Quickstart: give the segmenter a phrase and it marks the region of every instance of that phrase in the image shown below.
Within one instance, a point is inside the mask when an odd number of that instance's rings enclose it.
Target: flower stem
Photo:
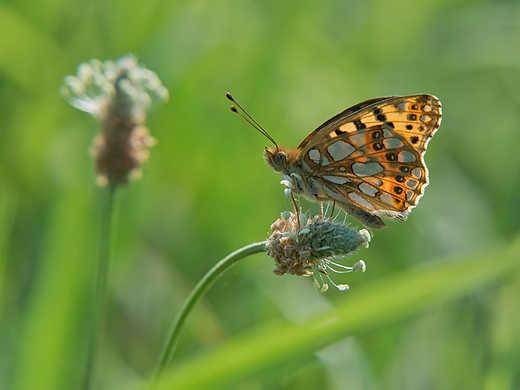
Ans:
[[[93,388],[93,382],[97,355],[103,340],[106,314],[108,303],[108,276],[111,240],[111,230],[114,200],[117,184],[110,183],[106,190],[101,219],[100,236],[100,243],[97,274],[95,284],[95,291],[93,309],[93,320],[91,324],[86,371],[83,385],[83,389],[87,390]]]
[[[150,384],[150,389],[154,389],[159,378],[170,361],[174,352],[184,324],[189,314],[197,302],[219,277],[231,266],[240,260],[250,255],[266,251],[266,242],[260,242],[251,244],[237,250],[218,262],[212,269],[207,272],[194,288],[184,303],[171,326],[168,336],[164,344],[163,349]]]

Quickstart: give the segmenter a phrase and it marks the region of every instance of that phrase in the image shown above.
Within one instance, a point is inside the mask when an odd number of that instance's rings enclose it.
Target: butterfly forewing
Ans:
[[[428,172],[423,159],[428,142],[440,125],[441,117],[441,105],[438,99],[431,95],[412,95],[371,99],[348,109],[332,118],[319,127],[302,142],[299,147],[300,154],[299,161],[306,175],[317,177],[322,183],[326,200],[334,200],[340,204],[350,204],[371,214],[387,216],[398,219],[404,219],[409,211],[416,206],[428,182]]]

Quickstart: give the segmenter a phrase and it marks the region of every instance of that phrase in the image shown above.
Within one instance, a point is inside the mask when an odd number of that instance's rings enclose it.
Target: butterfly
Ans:
[[[306,137],[296,149],[290,149],[277,145],[273,138],[234,100],[230,94],[226,94],[248,117],[239,114],[264,135],[274,144],[274,148],[265,147],[264,158],[269,166],[290,179],[293,192],[304,196],[312,202],[333,202],[367,227],[378,229],[386,226],[381,216],[397,220],[405,220],[410,212],[418,203],[428,183],[428,172],[424,159],[428,142],[440,126],[442,113],[441,103],[437,97],[427,94],[381,97],[370,99],[350,107],[322,124]],[[232,111],[239,113],[233,105]]]

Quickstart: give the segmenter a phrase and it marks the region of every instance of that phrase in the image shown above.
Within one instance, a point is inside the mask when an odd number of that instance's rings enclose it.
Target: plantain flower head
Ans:
[[[168,99],[168,92],[154,72],[138,65],[135,56],[127,55],[115,61],[101,61],[94,59],[79,65],[76,76],[66,76],[60,90],[62,95],[73,107],[91,114],[100,122],[100,133],[95,137],[91,151],[92,157],[96,160],[97,180],[99,185],[116,184],[127,184],[129,176],[136,178],[141,176],[140,166],[149,159],[149,150],[156,142],[145,125],[146,116],[149,111]]]
[[[363,244],[367,248],[371,237],[366,229],[358,231],[346,225],[340,224],[328,219],[324,219],[320,215],[310,218],[303,214],[297,214],[285,211],[278,220],[273,223],[271,227],[272,234],[267,241],[267,253],[275,260],[276,268],[273,272],[277,275],[291,274],[310,277],[315,287],[322,292],[326,291],[330,283],[341,291],[348,290],[348,285],[334,283],[330,277],[329,272],[337,273],[364,272],[366,268],[364,261],[359,259],[351,268],[341,264],[334,260],[345,256],[355,251]]]

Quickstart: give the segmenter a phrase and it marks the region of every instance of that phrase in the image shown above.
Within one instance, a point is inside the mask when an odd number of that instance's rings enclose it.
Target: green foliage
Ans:
[[[293,148],[316,126],[347,107],[368,98],[393,94],[434,93],[443,102],[443,122],[426,155],[431,184],[408,221],[375,232],[371,245],[344,262],[351,265],[361,258],[368,264],[366,274],[350,274],[337,282],[350,284],[350,292],[316,292],[307,278],[273,275],[274,262],[262,253],[237,265],[211,288],[187,322],[166,380],[177,388],[224,385],[242,389],[360,388],[367,389],[503,389],[520,387],[520,338],[517,331],[520,287],[518,246],[512,245],[520,226],[520,186],[519,123],[520,57],[520,4],[506,1],[282,1],[177,1],[111,0],[106,2],[21,0],[0,3],[0,110],[2,141],[0,145],[0,389],[70,389],[79,387],[86,361],[89,315],[98,250],[102,193],[95,185],[94,163],[87,154],[98,126],[91,117],[70,107],[58,92],[64,76],[75,73],[77,65],[92,58],[114,60],[130,52],[158,75],[171,94],[169,102],[150,114],[147,125],[158,141],[144,170],[143,179],[119,191],[116,209],[107,329],[95,388],[110,389],[145,386],[153,371],[168,327],[193,286],[218,260],[239,247],[267,238],[270,224],[288,207],[277,175],[262,163],[262,150],[269,142],[229,111],[228,90],[280,143]]]
[[[340,304],[330,313],[320,316],[305,325],[283,324],[270,325],[251,334],[233,339],[218,349],[171,370],[171,376],[163,378],[163,388],[223,388],[244,379],[253,374],[257,375],[269,370],[276,370],[285,363],[305,356],[310,357],[316,351],[347,337],[365,334],[428,309],[433,310],[439,305],[479,289],[483,286],[496,283],[497,279],[501,280],[512,271],[519,272],[520,240],[516,240],[514,248],[495,248],[492,255],[487,254],[480,257],[454,260],[449,263],[407,272],[383,279],[352,292],[348,300]],[[470,388],[477,388],[484,375],[479,374],[465,379]],[[452,354],[431,352],[434,360],[452,360]],[[495,254],[500,254],[500,258],[495,261],[492,268],[487,267]],[[496,331],[494,324],[490,324],[491,330]],[[202,371],[206,375],[196,375]],[[439,280],[444,281],[440,287]],[[458,363],[455,359],[452,364]],[[462,376],[459,372],[456,377]]]

